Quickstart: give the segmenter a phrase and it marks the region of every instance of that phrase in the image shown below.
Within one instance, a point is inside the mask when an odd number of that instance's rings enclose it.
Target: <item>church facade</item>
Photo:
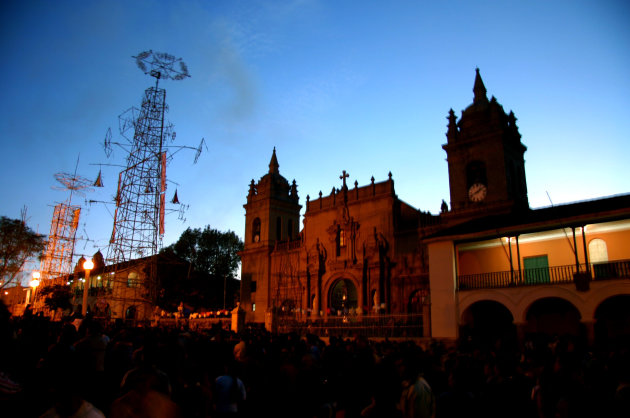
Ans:
[[[506,113],[494,97],[489,99],[478,69],[473,88],[474,102],[463,111],[459,121],[452,109],[449,113],[446,145],[450,191],[450,206],[443,202],[441,213],[433,215],[410,206],[397,197],[391,172],[387,179],[360,186],[347,183],[348,173],[340,172],[340,187],[313,198],[306,196],[302,230],[298,229],[301,209],[295,180],[290,184],[280,173],[275,147],[267,172],[257,183],[252,179],[245,207],[245,246],[242,252],[241,305],[247,321],[271,324],[278,318],[309,321],[342,316],[356,318],[404,315],[411,316],[422,337],[457,339],[463,326],[473,324],[478,307],[488,303],[504,321],[524,332],[537,331],[536,322],[547,314],[535,305],[540,298],[568,304],[558,326],[575,317],[578,323],[588,323],[592,334],[597,308],[618,296],[630,298],[629,278],[630,274],[630,195],[543,209],[531,209],[528,204],[523,145],[513,112]],[[597,253],[596,265],[589,256]]]

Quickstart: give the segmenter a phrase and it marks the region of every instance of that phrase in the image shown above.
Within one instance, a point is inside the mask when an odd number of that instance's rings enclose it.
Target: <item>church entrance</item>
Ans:
[[[137,310],[136,306],[134,306],[132,305],[126,309],[125,318],[127,320],[135,320],[136,318]]]
[[[357,289],[351,280],[347,279],[340,279],[333,284],[330,289],[329,302],[330,313],[334,315],[342,315],[348,313],[350,309],[356,309],[358,305]]]

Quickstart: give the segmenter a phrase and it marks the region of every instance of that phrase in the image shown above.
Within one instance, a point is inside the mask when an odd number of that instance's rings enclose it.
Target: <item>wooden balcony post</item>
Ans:
[[[576,267],[576,273],[579,273],[580,269],[579,260],[578,256],[577,247],[576,236],[575,227],[572,227],[573,237],[573,244],[574,252]]]
[[[520,285],[523,281],[522,274],[521,260],[520,253],[519,241],[519,237],[517,234],[516,236],[516,247],[517,251],[518,269],[518,281]]]
[[[586,237],[586,225],[582,226],[582,233],[583,241],[584,253],[586,268],[586,272],[590,274],[590,266],[587,248]]]

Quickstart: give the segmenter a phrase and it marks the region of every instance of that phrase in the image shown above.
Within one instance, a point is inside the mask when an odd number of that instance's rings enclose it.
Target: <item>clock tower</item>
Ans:
[[[513,113],[506,114],[502,107],[494,97],[488,100],[485,87],[478,69],[476,69],[473,103],[464,110],[459,121],[451,108],[448,118],[447,144],[442,145],[447,154],[451,204],[451,216],[476,216],[480,214],[496,213],[528,208],[527,188],[525,176],[524,157],[526,147],[522,144],[515,117]]]
[[[297,187],[295,180],[290,184],[279,172],[279,166],[274,147],[269,166],[269,171],[256,184],[252,178],[245,207],[245,231],[244,250],[240,252],[242,269],[241,276],[241,306],[247,314],[247,321],[263,322],[265,312],[270,306],[271,255],[277,242],[284,241],[291,241],[299,238],[299,228],[300,208]]]

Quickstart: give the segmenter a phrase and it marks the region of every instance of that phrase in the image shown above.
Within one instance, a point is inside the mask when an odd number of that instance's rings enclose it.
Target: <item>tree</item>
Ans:
[[[2,216],[0,219],[0,277],[2,281],[1,289],[15,280],[29,258],[35,256],[39,256],[44,249],[45,241],[45,237],[35,232],[26,225],[25,220],[12,219]]]
[[[242,250],[244,245],[238,236],[232,231],[222,232],[207,226],[203,230],[189,228],[184,231],[177,242],[163,249],[162,253],[166,255],[170,254],[189,263],[192,268],[184,278],[171,275],[162,277],[161,282],[161,288],[159,300],[160,305],[164,307],[175,305],[182,301],[194,307],[199,308],[217,309],[227,307],[227,303],[231,304],[239,287],[236,275],[240,262],[238,252]]]
[[[58,285],[48,286],[44,288],[40,291],[40,296],[46,297],[44,303],[50,310],[55,311],[59,308],[64,309],[71,309],[72,305],[71,301],[72,297],[71,291],[69,286]]]
[[[202,230],[198,228],[194,229],[189,228],[184,231],[177,242],[166,248],[162,251],[171,251],[177,256],[191,263],[194,268],[199,272],[207,273],[211,276],[218,279],[229,278],[235,278],[236,273],[240,262],[240,258],[237,253],[242,250],[244,245],[238,236],[232,231],[224,232],[218,231],[207,226]]]

